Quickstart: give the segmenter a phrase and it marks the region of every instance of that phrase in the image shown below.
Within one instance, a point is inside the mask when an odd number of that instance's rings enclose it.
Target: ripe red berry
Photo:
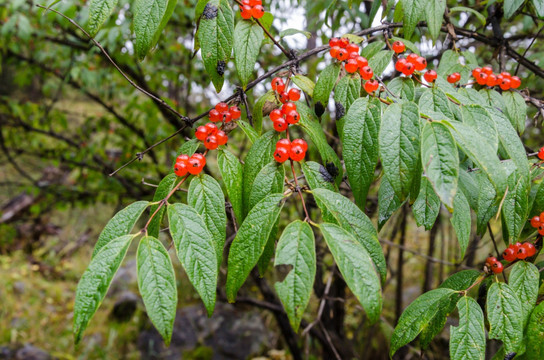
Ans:
[[[262,5],[262,0],[250,0],[249,2],[250,6]]]
[[[182,177],[188,174],[188,163],[186,162],[176,162],[175,166],[174,167],[174,172],[178,177]]]
[[[252,8],[248,5],[243,5],[241,8],[241,17],[244,19],[250,19],[252,15]]]
[[[406,61],[403,71],[402,71],[404,75],[408,76],[412,75],[415,70],[415,67],[413,63]]]
[[[507,78],[503,78],[500,82],[499,85],[502,90],[509,90],[511,87],[511,80]]]
[[[288,123],[285,118],[282,117],[273,122],[273,127],[275,131],[281,132],[286,131],[288,127]]]
[[[218,110],[214,108],[215,109],[210,110],[209,115],[209,117],[210,121],[215,122],[221,121],[221,114]]]
[[[300,115],[299,114],[296,110],[293,110],[286,114],[286,119],[287,123],[291,124],[295,124],[298,123],[300,119]]]
[[[404,58],[399,58],[395,64],[395,69],[400,72],[404,72],[405,67],[407,63],[407,60]]]
[[[356,59],[359,55],[359,53],[357,52],[352,52],[348,53],[348,60],[351,59]]]
[[[538,228],[538,232],[540,235],[544,235],[544,225],[540,225]]]
[[[278,77],[274,77],[276,78],[273,78],[271,83],[272,87],[272,90],[279,92],[283,91],[285,89],[278,90],[278,86],[279,87],[282,85],[284,85],[284,83],[282,79]]]
[[[400,41],[396,41],[392,44],[392,48],[394,52],[398,54],[404,52],[406,47],[404,43]]]
[[[204,157],[200,154],[195,154],[189,159],[188,163],[188,167],[187,168],[189,173],[193,175],[196,175],[201,172],[206,163],[206,161]]]
[[[237,107],[239,106],[232,106],[229,110],[229,112],[233,120],[239,119],[241,116],[241,110]]]
[[[336,37],[334,37],[329,40],[329,45],[332,49],[332,47],[336,47],[336,46],[340,47],[340,39]]]
[[[300,90],[293,88],[289,90],[288,95],[290,101],[297,101],[300,99],[301,95],[301,94]]]
[[[282,113],[280,109],[275,109],[271,111],[269,115],[270,119],[274,122],[281,118],[282,118]]]
[[[540,148],[539,152],[538,152],[537,156],[540,160],[544,160],[544,147]]]
[[[416,60],[414,64],[415,68],[415,70],[420,71],[424,70],[426,68],[427,64],[426,58],[419,56]]]
[[[205,139],[208,135],[208,129],[204,126],[199,126],[195,132],[195,136],[198,140],[202,141],[206,140]]]
[[[511,87],[514,89],[516,89],[521,85],[521,81],[519,77],[515,76],[512,76],[510,79],[511,83]]]
[[[479,76],[482,72],[482,69],[478,67],[479,68],[475,68],[472,72],[472,75],[475,79],[479,77]]]
[[[346,49],[342,48],[338,50],[337,58],[338,60],[343,61],[347,59],[348,55],[348,53]]]
[[[456,72],[451,74],[447,77],[447,81],[452,84],[457,82],[459,81],[461,76],[460,75],[458,72]]]
[[[223,112],[222,115],[222,121],[226,123],[230,122],[232,120],[232,116],[230,112],[226,111],[228,112]]]
[[[497,80],[498,80],[496,75],[492,74],[488,75],[486,83],[487,86],[492,87],[497,85]]]
[[[345,38],[341,38],[339,41],[339,46],[342,48],[346,48],[349,44],[349,39]]]
[[[509,247],[505,249],[502,255],[505,260],[509,262],[514,261],[516,258],[516,254],[515,250],[511,247]]]
[[[356,58],[357,64],[359,68],[362,68],[368,65],[368,60],[362,56],[357,56]]]
[[[338,58],[338,54],[341,48],[338,46],[335,46],[331,47],[331,48],[329,52],[331,56],[331,57],[336,58]]]
[[[216,135],[211,135],[207,137],[204,142],[205,147],[210,150],[215,150],[219,146],[218,141]]]
[[[506,78],[510,79],[511,78],[511,74],[508,72],[501,72],[500,76],[501,75],[504,77],[502,78]]]
[[[180,154],[176,159],[176,162],[183,162],[187,163],[187,161],[188,161],[190,157],[188,155],[184,154]]]
[[[364,66],[366,67],[361,68],[359,72],[360,72],[361,77],[365,80],[367,80],[371,79],[374,74],[372,68],[368,66]]]
[[[305,152],[302,146],[298,145],[293,145],[289,153],[290,158],[294,161],[301,161],[305,156]]]
[[[406,60],[411,63],[415,65],[416,62],[419,57],[420,56],[414,53],[410,53],[412,54],[407,55]]]
[[[359,53],[360,49],[358,45],[356,44],[351,43],[346,46],[346,51],[347,49],[348,53],[354,53],[352,52]]]
[[[244,5],[252,6],[250,0],[243,0],[241,1],[243,6]]]
[[[364,85],[364,88],[367,93],[371,93],[378,89],[379,85],[378,81],[374,79],[373,79],[366,81]]]
[[[220,132],[219,130],[215,136],[217,140],[218,145],[221,146],[226,144],[228,140],[228,137],[225,132],[224,132],[220,130]]]
[[[476,80],[479,85],[486,85],[488,76],[486,73],[480,72],[477,77]]]
[[[288,103],[283,104],[281,109],[281,113],[285,115],[291,112],[292,111],[297,109],[296,104],[292,102],[288,102]]]
[[[487,65],[488,66],[485,66],[481,69],[482,73],[486,73],[484,74],[489,75],[493,73],[493,71],[492,67]]]
[[[492,270],[494,274],[498,274],[503,272],[504,267],[502,263],[498,261],[491,266],[491,270]]]
[[[535,255],[536,253],[536,249],[534,245],[531,243],[527,242],[522,245],[522,247],[526,250],[527,256],[527,257],[531,257]]]
[[[280,101],[280,102],[285,103],[288,101],[289,101],[289,96],[287,92],[283,91],[280,95],[279,97]]]
[[[288,150],[289,151],[291,147],[292,144],[288,139],[284,138],[277,141],[276,146],[276,148],[280,148],[282,147]]]
[[[208,123],[203,126],[206,128],[207,132],[208,135],[212,135],[216,133],[217,133],[218,129],[216,125],[213,123]]]
[[[437,77],[437,74],[435,70],[429,70],[424,74],[424,78],[427,82],[431,83],[435,81]]]
[[[251,13],[254,18],[258,19],[262,18],[265,12],[264,7],[261,5],[257,5],[252,7]]]
[[[274,158],[277,162],[282,163],[289,159],[289,152],[286,148],[282,147],[278,147],[280,148],[276,148],[276,149],[273,156],[274,156]]]
[[[535,217],[531,218],[530,223],[533,228],[536,228],[540,226],[541,224],[541,220],[539,216],[533,216]]]
[[[522,244],[518,249],[516,254],[517,258],[522,260],[528,257],[528,254],[526,249],[525,249]]]
[[[229,109],[229,105],[223,102],[219,102],[221,103],[216,104],[215,109],[216,110],[220,113],[227,112]]]
[[[345,67],[346,72],[350,73],[354,73],[357,71],[358,67],[357,61],[354,59],[350,59],[346,62]]]
[[[302,147],[304,151],[307,151],[308,147],[308,146],[305,140],[301,139],[296,139],[292,141],[291,145],[293,146],[297,145]]]

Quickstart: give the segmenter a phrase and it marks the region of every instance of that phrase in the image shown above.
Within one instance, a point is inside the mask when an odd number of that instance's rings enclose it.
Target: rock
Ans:
[[[119,322],[127,322],[131,319],[135,312],[137,308],[139,300],[139,297],[135,294],[129,291],[125,291],[118,296],[116,300],[113,308],[111,314],[111,320]]]
[[[31,345],[27,344],[21,348],[16,351],[15,356],[15,360],[50,360],[52,359],[50,355],[44,351]]]
[[[0,346],[0,360],[9,360],[13,358],[13,352],[9,347],[5,346]]]

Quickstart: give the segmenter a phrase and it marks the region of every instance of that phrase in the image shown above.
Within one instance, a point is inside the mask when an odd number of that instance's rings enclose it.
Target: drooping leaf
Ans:
[[[264,31],[257,23],[251,20],[240,20],[234,30],[234,60],[238,75],[244,89],[245,89],[253,73],[262,42],[264,38]]]
[[[476,174],[476,179],[478,188],[476,213],[477,215],[477,234],[482,235],[486,232],[487,222],[496,215],[500,205],[497,202],[496,192],[488,178],[484,173],[480,172]]]
[[[523,314],[520,310],[522,306],[521,302],[515,292],[508,284],[496,282],[491,285],[488,291],[486,304],[487,316],[490,325],[489,338],[494,339],[501,340],[507,353],[516,352],[519,348],[523,339]]]
[[[286,37],[300,34],[305,36],[307,39],[311,38],[312,34],[310,32],[297,29],[293,28],[290,28],[283,30],[279,33],[279,37],[282,38]]]
[[[503,100],[505,105],[505,112],[510,121],[512,125],[516,130],[519,134],[523,134],[525,128],[525,124],[527,108],[525,101],[521,95],[516,92],[512,91],[505,91],[502,95]]]
[[[448,50],[443,52],[441,57],[437,71],[438,75],[444,78],[453,72],[451,70],[459,64],[459,54],[452,50]]]
[[[381,180],[380,187],[378,193],[378,208],[379,212],[378,221],[378,230],[380,230],[394,212],[400,208],[403,202],[399,198],[395,193],[391,185],[385,175]]]
[[[381,313],[383,301],[379,276],[376,272],[374,265],[367,251],[361,243],[355,239],[354,235],[335,224],[323,223],[319,227],[339,269],[343,276],[346,283],[363,307],[371,323],[376,322],[379,318]]]
[[[542,340],[544,337],[544,302],[541,302],[532,312],[528,323],[526,332],[527,340],[526,357],[529,359],[542,359],[544,355],[544,343]]]
[[[487,141],[496,154],[499,142],[497,129],[495,123],[485,108],[479,105],[467,105],[461,107],[461,111],[463,119],[463,122],[470,126],[474,130],[481,135],[484,140]]]
[[[104,228],[99,236],[98,240],[93,251],[93,257],[107,244],[112,240],[127,234],[131,231],[135,224],[149,204],[147,201],[139,201],[131,204],[116,214],[108,223]]]
[[[467,359],[474,360],[485,360],[485,354],[486,343],[485,334],[484,317],[480,307],[474,299],[464,295],[457,304],[459,315],[459,327],[450,326],[451,335],[450,342],[450,358],[453,360],[463,360]]]
[[[257,134],[261,134],[262,130],[263,115],[263,109],[265,104],[273,102],[275,98],[274,91],[270,90],[261,96],[256,102],[253,108],[253,119],[254,129],[256,130]]]
[[[448,97],[441,89],[437,87],[433,87],[432,89],[428,89],[424,91],[420,98],[418,103],[420,112],[425,115],[428,116],[434,120],[447,119],[454,119],[454,116],[451,110],[449,103]]]
[[[99,250],[91,260],[90,264],[81,278],[77,286],[74,310],[74,320],[73,331],[75,339],[75,344],[79,343],[87,326],[105,297],[112,280],[125,256],[132,239],[134,235],[123,235],[112,239]]]
[[[440,33],[441,28],[444,14],[446,6],[446,0],[429,0],[424,4],[425,15],[427,23],[427,27],[433,41],[436,41]]]
[[[240,129],[242,129],[242,130],[247,137],[251,144],[255,143],[255,141],[259,138],[260,134],[247,122],[243,120],[237,120],[237,124]]]
[[[502,207],[502,212],[508,236],[508,242],[513,243],[517,241],[527,221],[529,213],[529,208],[528,199],[530,191],[530,184],[524,177],[517,175],[519,174],[515,171],[508,177],[508,191],[505,196]]]
[[[426,230],[430,230],[433,226],[440,212],[440,200],[436,194],[430,182],[426,177],[421,177],[421,184],[419,194],[412,207],[417,226],[424,226]]]
[[[177,178],[176,174],[172,173],[162,179],[158,186],[156,190],[153,198],[153,202],[158,202],[166,198],[168,194],[173,188],[176,182]],[[160,228],[166,207],[162,206],[157,213],[152,219],[148,226],[147,231],[149,236],[157,238],[159,237]],[[160,204],[150,206],[150,214],[154,214]]]
[[[372,58],[375,55],[379,52],[385,47],[385,42],[381,41],[382,40],[378,40],[370,43],[361,50],[361,56],[362,56],[368,59]]]
[[[308,184],[311,189],[324,188],[333,191],[337,191],[337,188],[334,182],[334,179],[324,166],[312,161],[306,162],[301,162],[301,166],[306,180]]]
[[[521,302],[521,309],[517,310],[522,312],[523,325],[527,323],[528,318],[536,303],[538,294],[540,273],[538,269],[534,264],[524,261],[520,261],[513,266],[509,276],[509,284],[511,288],[518,297]]]
[[[538,17],[543,18],[544,18],[544,3],[539,0],[532,0],[532,3],[535,9],[535,11]]]
[[[427,325],[423,327],[422,331],[419,335],[419,342],[422,350],[428,349],[432,341],[437,335],[441,333],[445,326],[447,318],[454,310],[458,300],[459,300],[459,296],[457,293],[453,293],[448,296],[443,297],[437,304],[436,306],[438,310],[429,320]]]
[[[461,253],[461,259],[463,259],[470,240],[471,228],[471,217],[470,206],[466,197],[462,191],[458,191],[454,199],[453,208],[453,213],[450,221],[451,221],[453,227],[460,247]]]
[[[424,6],[430,6],[422,1],[416,0],[401,0],[402,6],[404,13],[403,21],[404,27],[404,37],[409,39],[412,35],[419,21],[421,20],[424,13]]]
[[[358,73],[344,76],[338,83],[335,89],[334,98],[337,110],[336,121],[337,130],[340,135],[340,139],[343,140],[343,129],[345,118],[345,114],[349,111],[350,107],[355,100],[359,98],[361,89],[361,79]]]
[[[112,13],[118,2],[118,0],[89,0],[89,20],[87,25],[87,29],[89,34],[94,37],[100,28],[107,19]],[[48,6],[51,7],[52,5]]]
[[[370,187],[373,182],[375,174],[375,170],[378,160],[378,137],[380,125],[380,109],[375,106],[365,98],[360,98],[353,103],[345,118],[343,146],[343,151],[342,153],[350,185],[357,204],[361,209],[364,209],[368,192]]]
[[[173,326],[176,313],[177,301],[177,291],[175,275],[172,263],[169,255],[167,251],[159,240],[153,237],[148,236],[140,240],[137,253],[137,273],[139,290],[144,302],[147,314],[157,330],[164,339],[166,346],[169,345],[173,330]]]
[[[513,15],[520,7],[524,2],[524,0],[505,0],[503,8],[504,8],[504,15],[506,19],[508,19],[513,16]]]
[[[308,223],[297,220],[288,225],[284,230],[278,242],[276,252],[275,261],[274,266],[286,265],[291,267],[289,272],[282,282],[275,282],[275,287],[279,297],[286,311],[292,327],[296,331],[298,330],[303,314],[309,302],[316,271],[316,264],[315,241],[312,229]]]
[[[484,15],[474,9],[462,6],[458,6],[460,7],[453,7],[449,9],[450,14],[457,12],[467,12],[472,14],[476,16],[476,18],[480,21],[481,25],[485,25],[486,23],[486,19]]]
[[[216,290],[218,278],[219,266],[217,259],[217,254],[216,245],[203,219],[195,209],[185,204],[176,203],[168,206],[169,229],[175,246],[177,255],[191,283],[200,296],[207,310],[208,316],[211,316],[214,310],[216,298]]]
[[[339,63],[334,62],[329,65],[323,69],[317,81],[314,89],[313,98],[315,106],[315,111],[317,116],[321,116],[325,111],[329,102],[329,98],[339,76],[341,67]]]
[[[296,85],[303,91],[311,97],[313,97],[314,91],[316,85],[312,80],[305,76],[300,74],[294,75],[291,79],[295,85]]]
[[[136,54],[140,60],[143,59],[150,50],[153,44],[154,37],[166,12],[168,0],[135,0],[133,9],[134,15],[133,25],[135,36],[135,50]]]
[[[225,210],[225,198],[220,186],[214,178],[206,174],[194,177],[189,186],[187,198],[187,204],[194,208],[201,216],[206,226],[212,237],[216,250],[218,267],[221,264],[226,236],[226,226],[227,220]]]
[[[465,290],[471,286],[481,274],[478,270],[463,270],[453,274],[442,283],[438,288],[448,288],[456,291],[460,291]]]
[[[239,160],[239,159],[227,150],[220,150],[218,153],[218,166],[231,204],[236,218],[239,224],[243,221],[242,189],[243,169],[242,165]]]
[[[388,83],[388,87],[391,92],[402,99],[410,101],[414,101],[415,97],[415,87],[412,79],[405,77],[396,77]],[[388,92],[387,94],[389,97],[390,95]]]
[[[250,272],[257,263],[266,246],[270,234],[277,220],[283,205],[283,194],[271,194],[255,205],[249,212],[246,218],[240,227],[236,236],[231,245],[228,260],[227,282],[226,287],[227,297],[229,302],[234,302],[238,291],[245,281]]]
[[[374,74],[377,76],[381,76],[384,71],[390,63],[393,55],[393,51],[387,50],[381,50],[371,57],[368,61],[369,65],[373,70]]]
[[[155,32],[151,45],[151,48],[155,46],[158,42],[159,38],[175,10],[178,0],[168,0],[165,12],[157,29]]]

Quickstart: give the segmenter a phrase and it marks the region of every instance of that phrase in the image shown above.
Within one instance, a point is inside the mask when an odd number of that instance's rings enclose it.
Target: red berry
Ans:
[[[276,148],[276,149],[273,156],[274,156],[274,158],[277,162],[282,163],[289,159],[289,152],[286,148],[282,147],[278,148]]]
[[[416,62],[419,57],[420,56],[414,53],[412,53],[408,55],[407,56],[406,60],[411,63],[415,65]]]
[[[329,45],[332,49],[332,47],[336,47],[336,46],[340,47],[340,39],[336,37],[334,37],[329,40]]]
[[[405,67],[407,63],[407,60],[404,58],[399,58],[395,64],[395,69],[400,72],[404,72]]]
[[[379,85],[378,81],[374,79],[373,79],[366,81],[364,85],[364,88],[367,93],[371,93],[378,89]]]
[[[208,135],[208,129],[204,126],[199,126],[195,132],[195,136],[198,140],[202,141],[206,140],[205,139]]]
[[[354,53],[352,52],[359,53],[360,49],[358,45],[356,44],[351,43],[347,45],[345,49],[349,52],[347,53]]]
[[[210,150],[215,150],[219,146],[217,137],[215,136],[217,135],[211,135],[207,137],[204,142],[205,147]]]
[[[280,109],[273,109],[269,115],[270,119],[274,122],[281,118],[282,118],[282,113]]]
[[[217,110],[215,108],[211,110],[210,109],[209,116],[210,121],[215,122],[221,121],[221,113]]]
[[[497,85],[497,80],[498,80],[496,75],[492,74],[488,75],[486,83],[487,86],[492,87]]]
[[[279,97],[280,101],[280,102],[285,103],[288,101],[289,101],[289,96],[287,92],[283,91],[280,95]]]
[[[276,148],[284,148],[289,151],[291,148],[292,143],[288,140],[288,139],[284,138],[277,141],[276,146]]]
[[[372,68],[368,66],[364,66],[366,67],[361,68],[359,72],[361,76],[364,80],[368,80],[371,79],[374,74]]]
[[[338,46],[335,46],[331,47],[331,48],[329,52],[331,56],[331,57],[336,58],[338,57],[338,54],[341,48]]]
[[[296,139],[292,141],[291,145],[295,146],[301,146],[305,152],[306,150],[307,152],[308,146],[305,140],[301,139]]]
[[[357,61],[354,59],[349,59],[346,63],[345,68],[346,72],[350,73],[354,73],[357,71],[358,67]]]
[[[348,55],[348,53],[346,49],[341,48],[338,52],[337,57],[338,60],[343,61],[347,59]]]
[[[516,253],[517,255],[517,251],[518,251],[522,244],[520,242],[516,242],[516,243],[510,245],[510,247],[512,247]]]
[[[281,110],[282,114],[286,115],[292,111],[297,109],[296,104],[292,102],[288,102],[288,103],[283,104]]]
[[[485,66],[480,70],[483,70],[481,71],[487,75],[489,75],[493,73],[493,70],[491,66]]]
[[[216,110],[220,113],[227,112],[229,109],[229,105],[223,102],[219,102],[221,103],[216,104],[215,109]]]
[[[537,156],[540,160],[544,160],[544,147],[540,148],[539,152],[538,152]]]
[[[404,52],[406,47],[404,43],[400,41],[396,41],[392,44],[392,48],[394,52],[398,54]]]
[[[538,233],[541,235],[544,235],[544,225],[540,225],[538,229]]]
[[[359,55],[359,53],[357,52],[350,52],[352,53],[348,53],[348,60],[351,59],[356,59]]]
[[[503,78],[499,85],[502,90],[509,90],[511,87],[511,80],[507,78]]]
[[[225,132],[224,132],[220,130],[220,132],[219,130],[215,136],[217,140],[218,145],[221,146],[226,144],[228,140],[228,137]]]
[[[515,76],[512,76],[510,79],[511,83],[511,87],[514,89],[516,89],[521,85],[521,81],[519,77]]]
[[[517,258],[522,260],[528,257],[528,254],[526,249],[525,249],[522,244],[518,249],[516,254]]]
[[[536,249],[534,245],[531,243],[527,242],[522,245],[522,247],[526,250],[527,254],[527,257],[531,257],[535,255],[536,253]]]
[[[251,13],[254,18],[258,19],[262,18],[265,12],[264,7],[261,5],[257,5],[252,7]]]
[[[349,39],[345,38],[341,38],[339,41],[339,46],[342,48],[346,48],[349,44]]]
[[[201,172],[206,163],[206,162],[204,158],[201,154],[194,154],[189,160],[188,168],[188,172],[193,175],[196,175]],[[196,155],[201,155],[199,156],[194,156]]]
[[[415,67],[413,63],[406,61],[403,71],[402,71],[404,75],[408,76],[412,75],[415,70]]]
[[[502,255],[505,260],[509,262],[510,262],[516,259],[516,254],[515,250],[511,247],[509,247],[505,249]]]
[[[222,113],[222,121],[226,123],[230,122],[232,120],[232,116],[230,112],[226,112]]]
[[[299,114],[296,110],[293,110],[286,114],[286,121],[290,124],[294,124],[298,123],[300,119],[300,115]]]
[[[541,220],[539,216],[533,216],[535,217],[531,218],[530,223],[533,228],[538,228],[541,224]]]
[[[489,267],[491,267],[496,263],[498,262],[498,259],[495,257],[488,257],[486,260],[485,264]]]
[[[262,5],[262,0],[250,0],[249,3],[250,6]]]
[[[237,107],[239,106],[232,106],[229,110],[229,112],[233,120],[239,119],[241,116],[241,110]]]
[[[187,163],[187,161],[188,161],[190,157],[188,155],[184,154],[180,154],[176,159],[176,162],[182,162]]]
[[[479,76],[482,72],[482,69],[478,67],[479,68],[475,68],[472,72],[472,75],[475,79],[479,77]]]
[[[447,81],[452,84],[458,82],[460,79],[460,74],[457,72],[451,74],[447,77]]]
[[[218,129],[216,125],[213,123],[208,123],[203,126],[206,128],[207,132],[208,135],[212,135],[216,133],[217,133]]]
[[[300,99],[301,95],[301,94],[300,90],[293,88],[289,90],[288,95],[290,101],[297,101]]]
[[[242,0],[242,5],[245,5],[252,6],[250,0]]]
[[[294,161],[301,161],[305,156],[305,152],[302,146],[298,145],[293,145],[289,153],[290,158]]]
[[[188,163],[186,162],[176,162],[175,166],[174,167],[174,172],[178,177],[182,177],[188,174]]]
[[[480,85],[486,85],[488,76],[486,73],[481,72],[476,79],[477,83]]]
[[[278,90],[278,86],[279,86],[285,83],[283,81],[281,78],[277,77],[273,78],[271,83],[272,85],[272,90],[280,92],[284,90]]]
[[[241,17],[244,19],[250,19],[252,15],[252,8],[248,5],[243,5],[241,8]]]
[[[285,118],[282,117],[277,120],[273,122],[273,127],[275,131],[281,132],[286,131],[288,127],[288,123]]]
[[[502,263],[498,261],[491,266],[491,268],[494,274],[498,274],[503,272],[504,267]]]
[[[424,78],[427,82],[431,83],[435,81],[437,77],[437,75],[436,71],[432,70],[429,70],[424,74]]]
[[[362,56],[357,56],[356,60],[359,68],[362,68],[368,65],[368,60]]]
[[[419,56],[416,60],[414,64],[416,70],[419,71],[420,71],[426,68],[427,64],[426,58]]]

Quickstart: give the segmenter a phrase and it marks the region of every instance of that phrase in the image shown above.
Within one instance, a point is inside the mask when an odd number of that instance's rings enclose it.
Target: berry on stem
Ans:
[[[435,70],[429,70],[424,74],[424,78],[427,82],[431,83],[434,82],[437,78],[437,74]]]
[[[217,104],[216,103],[215,110],[216,110],[220,113],[223,113],[228,111],[229,109],[228,104],[224,103],[225,102],[221,102]]]
[[[254,18],[258,19],[262,18],[265,12],[264,7],[260,5],[257,5],[252,8],[251,13]]]
[[[511,247],[507,247],[502,254],[503,258],[507,261],[510,262],[515,260],[516,258],[516,254],[515,250]]]
[[[360,72],[361,77],[365,80],[369,80],[374,76],[372,68],[368,66],[364,66],[366,67],[361,68],[359,72]]]
[[[542,147],[538,150],[540,151],[538,152],[537,156],[540,160],[544,160],[544,147]]]
[[[420,71],[424,70],[426,68],[427,64],[426,58],[419,56],[416,60],[414,64],[415,68],[415,70]]]
[[[452,84],[458,82],[460,80],[461,76],[458,72],[456,72],[451,74],[447,77],[447,81]]]
[[[292,147],[293,146],[296,146],[294,145],[301,146],[305,152],[306,150],[307,152],[308,146],[305,140],[301,139],[296,139],[291,142]]]
[[[210,121],[214,122],[218,122],[221,121],[221,114],[218,110],[214,108],[215,109],[210,110],[209,115],[209,117]]]
[[[291,124],[295,124],[298,123],[300,119],[300,115],[299,114],[296,110],[293,110],[286,114],[286,119],[287,123]]]
[[[305,152],[302,146],[298,145],[293,145],[289,153],[290,159],[297,162],[302,160],[305,156]]]
[[[270,119],[274,122],[281,118],[282,118],[282,113],[280,109],[275,109],[271,111],[269,115]]]
[[[277,162],[282,163],[289,159],[289,150],[288,150],[284,147],[277,147],[274,153],[274,158]]]
[[[283,104],[281,109],[281,113],[285,115],[291,112],[292,111],[297,109],[296,104],[291,102],[290,102]]]
[[[288,123],[285,118],[282,117],[277,120],[273,122],[273,127],[275,131],[281,132],[286,131],[288,127]]]
[[[300,90],[293,88],[289,90],[288,95],[290,101],[297,101],[300,99],[301,95],[301,94]]]
[[[195,132],[195,136],[198,140],[202,141],[206,140],[205,139],[208,135],[208,129],[204,126],[199,126]]]
[[[379,86],[379,84],[377,80],[373,79],[366,81],[364,85],[364,88],[367,93],[371,93],[377,90]]]
[[[404,43],[400,41],[396,41],[392,44],[392,48],[394,52],[398,54],[404,52],[406,48]]]
[[[232,106],[229,110],[230,116],[231,114],[232,120],[234,120],[239,119],[241,116],[241,110],[237,107],[239,106]]]
[[[342,48],[340,49],[339,50],[336,58],[341,61],[343,61],[347,59],[348,57],[348,53],[346,49]]]
[[[221,146],[226,144],[228,140],[228,137],[225,132],[224,132],[220,130],[220,132],[219,130],[215,136],[217,140],[218,145]]]
[[[357,60],[353,59],[349,59],[346,63],[345,68],[346,72],[350,73],[354,73],[357,71],[358,67],[358,65]]]

